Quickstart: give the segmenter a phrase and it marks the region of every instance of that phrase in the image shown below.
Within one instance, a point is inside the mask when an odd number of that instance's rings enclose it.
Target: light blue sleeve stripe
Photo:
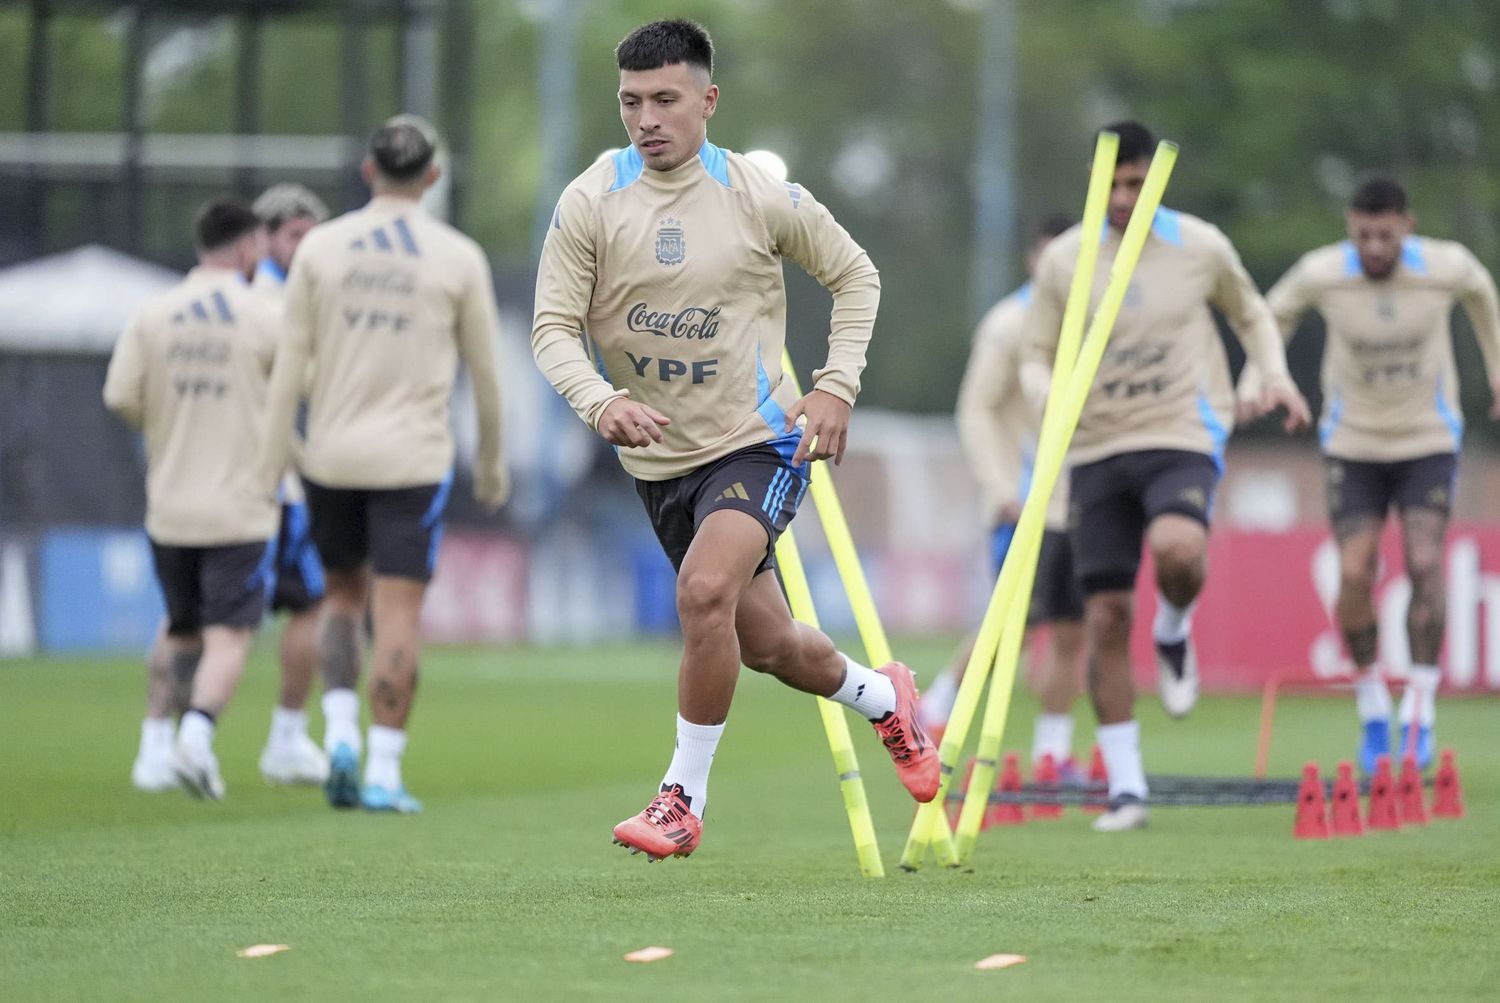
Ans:
[[[724,187],[731,187],[728,169],[727,157],[725,151],[706,141],[699,151],[699,158],[707,172]]]
[[[632,144],[617,152],[612,158],[615,174],[614,180],[609,190],[613,192],[624,188],[638,180],[642,173],[644,166],[643,159]]]
[[[1439,375],[1436,385],[1435,400],[1438,414],[1448,428],[1453,437],[1455,452],[1461,448],[1464,425],[1462,418],[1452,410],[1445,394],[1445,383],[1443,377]]]
[[[1336,393],[1330,397],[1326,406],[1325,415],[1318,428],[1320,447],[1326,452],[1335,431],[1342,418],[1343,405],[1341,397]]]
[[[1223,474],[1225,450],[1229,434],[1228,430],[1212,407],[1206,394],[1201,389],[1197,400],[1200,419],[1210,435],[1213,449],[1212,457],[1221,475]]]

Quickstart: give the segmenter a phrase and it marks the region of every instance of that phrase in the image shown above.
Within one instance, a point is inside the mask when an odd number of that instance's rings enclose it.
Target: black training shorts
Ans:
[[[302,478],[311,516],[312,540],[326,570],[351,573],[369,563],[375,574],[406,578],[426,583],[431,580],[443,531],[443,516],[451,490],[452,473],[440,483],[391,489],[330,488]]]
[[[273,582],[274,544],[266,541],[220,546],[193,547],[160,544],[153,540],[151,544],[157,574],[168,616],[168,633],[175,636],[195,635],[205,627],[218,626],[254,629],[261,621]]]
[[[788,458],[769,443],[742,449],[682,476],[662,481],[636,481],[636,489],[646,509],[655,532],[674,569],[679,569],[699,526],[710,513],[724,508],[745,512],[760,521],[768,536],[767,553],[756,574],[774,567],[774,544],[794,516],[808,484],[809,464],[792,467]]]
[[[1402,461],[1380,462],[1347,460],[1330,456],[1325,458],[1327,497],[1331,521],[1336,529],[1349,521],[1372,518],[1382,521],[1393,503],[1402,513],[1409,508],[1427,508],[1448,516],[1451,508],[1457,472],[1457,455],[1452,453],[1442,453]]]
[[[1133,589],[1146,530],[1150,523],[1164,514],[1184,515],[1208,527],[1220,468],[1211,456],[1190,451],[1159,449],[1124,453],[1071,468],[1069,530],[1076,573],[1084,594]]]
[[[1068,534],[1062,531],[1046,530],[1043,535],[1028,615],[1028,625],[1046,624],[1056,621],[1081,620],[1083,615],[1084,597],[1074,570],[1074,562]]]

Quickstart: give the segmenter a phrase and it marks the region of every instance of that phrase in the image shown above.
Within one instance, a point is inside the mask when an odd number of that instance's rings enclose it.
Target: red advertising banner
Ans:
[[[1204,691],[1246,692],[1259,690],[1273,671],[1290,670],[1294,678],[1333,679],[1348,673],[1347,657],[1331,616],[1340,578],[1337,550],[1328,530],[1304,529],[1274,534],[1215,530],[1210,539],[1208,582],[1195,613],[1193,630]],[[1449,530],[1445,563],[1447,575],[1447,627],[1442,663],[1445,687],[1463,691],[1500,691],[1500,526],[1460,522]],[[1403,572],[1399,532],[1391,525],[1383,539],[1376,598],[1380,637],[1380,661],[1388,675],[1403,678],[1410,664],[1404,620],[1411,587]],[[1156,603],[1153,571],[1148,557],[1137,583],[1133,659],[1142,688],[1154,688],[1156,670],[1149,630]]]
[[[441,544],[435,572],[423,610],[422,627],[425,639],[434,643],[514,643],[525,639],[528,622],[527,553],[523,542],[499,536],[447,534]]]

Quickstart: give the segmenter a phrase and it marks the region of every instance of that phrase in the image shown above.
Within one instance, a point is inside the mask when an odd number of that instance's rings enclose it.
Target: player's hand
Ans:
[[[1235,403],[1235,421],[1237,426],[1250,424],[1264,416],[1261,398],[1257,396],[1252,398],[1238,398]]]
[[[1279,408],[1285,408],[1286,417],[1283,423],[1284,429],[1289,435],[1308,427],[1312,422],[1310,409],[1304,397],[1294,386],[1269,386],[1262,391],[1260,402],[1261,414],[1268,414]]]
[[[508,472],[505,465],[496,463],[492,468],[476,470],[473,491],[475,499],[483,508],[489,511],[497,510],[507,501],[510,493],[510,485]]]
[[[620,396],[606,407],[598,422],[598,432],[607,441],[616,446],[631,447],[645,447],[654,442],[662,442],[663,436],[659,428],[670,424],[670,420],[649,406]]]
[[[836,465],[841,463],[847,442],[848,425],[852,407],[834,394],[815,389],[796,402],[787,410],[785,431],[790,432],[800,417],[805,419],[802,436],[792,460],[792,466],[800,466],[804,461],[833,459]]]

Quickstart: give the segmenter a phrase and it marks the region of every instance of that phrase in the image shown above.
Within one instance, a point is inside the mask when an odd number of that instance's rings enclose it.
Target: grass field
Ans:
[[[880,882],[860,878],[813,702],[747,673],[716,764],[705,843],[693,858],[649,865],[609,844],[609,827],[644,804],[670,752],[676,649],[663,645],[576,650],[441,650],[428,655],[405,776],[428,810],[418,818],[332,812],[314,789],[268,789],[255,771],[275,684],[269,644],[262,644],[218,741],[230,795],[222,805],[134,793],[127,778],[138,732],[142,670],[131,660],[0,663],[0,764],[0,998],[342,998],[515,999],[630,998],[967,1000],[1017,993],[1040,999],[1143,998],[1316,999],[1495,998],[1500,979],[1494,922],[1500,914],[1500,706],[1492,699],[1442,703],[1439,737],[1459,750],[1470,817],[1417,830],[1319,844],[1291,840],[1292,806],[1156,810],[1148,831],[1101,837],[1073,810],[1061,820],[984,833],[972,872],[901,873],[895,866],[911,808],[869,732],[855,732],[889,874]],[[1149,771],[1248,774],[1257,714],[1250,699],[1207,699],[1187,722],[1168,722],[1150,697],[1140,701]],[[1307,758],[1330,764],[1352,751],[1352,709],[1342,700],[1301,697],[1282,706],[1271,772],[1292,776]],[[941,663],[947,643],[915,641],[897,646],[917,666]],[[998,951],[1027,955],[1027,964],[995,973],[972,970],[975,960]],[[676,956],[652,965],[625,964],[622,954],[650,944],[673,947]],[[1028,743],[1031,703],[1020,696],[1006,746]],[[236,958],[236,950],[257,943],[291,944],[291,951],[255,961]]]

